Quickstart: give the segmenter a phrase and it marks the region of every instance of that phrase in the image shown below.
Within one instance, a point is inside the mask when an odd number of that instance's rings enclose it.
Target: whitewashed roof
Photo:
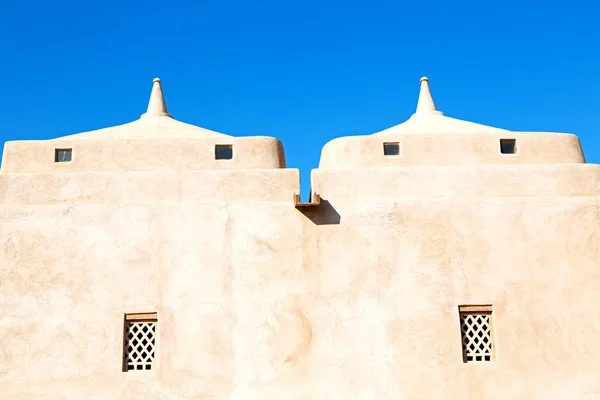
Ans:
[[[191,138],[222,137],[230,137],[230,136],[189,124],[175,120],[167,111],[166,103],[164,98],[160,79],[155,78],[153,82],[153,86],[150,97],[147,110],[138,120],[124,124],[62,137],[60,139],[66,138],[73,139],[126,139]]]
[[[412,134],[440,134],[463,133],[484,133],[488,132],[495,133],[509,131],[502,129],[462,120],[445,116],[442,112],[437,110],[435,103],[431,94],[427,76],[420,79],[421,84],[420,91],[416,112],[405,122],[374,134],[375,135]]]

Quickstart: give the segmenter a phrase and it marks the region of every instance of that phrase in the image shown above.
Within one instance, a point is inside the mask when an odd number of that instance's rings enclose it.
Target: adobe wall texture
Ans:
[[[7,143],[0,175],[0,397],[10,399],[225,399],[242,400],[519,399],[600,399],[600,165],[586,165],[578,139],[572,135],[517,133],[445,117],[436,108],[424,77],[415,114],[408,121],[371,136],[335,139],[324,147],[320,166],[311,176],[312,190],[323,198],[319,207],[296,209],[293,196],[299,192],[299,171],[286,168],[282,144],[275,138],[235,138],[169,119],[159,79],[155,79],[147,111],[139,121],[48,141]],[[458,306],[492,304],[495,359],[489,362],[463,363]],[[154,370],[123,372],[124,314],[158,313]],[[215,160],[214,144],[234,144],[232,160]],[[501,138],[516,138],[517,154],[501,154],[498,143]],[[73,148],[72,162],[54,163],[55,148]],[[399,142],[401,153],[389,158],[383,154],[383,142]]]
[[[325,186],[327,170],[313,176],[313,185],[322,189],[324,200],[319,209],[302,212],[294,208],[290,193],[298,188],[287,185],[273,198],[235,197],[233,192],[205,201],[187,201],[186,195],[168,202],[98,203],[83,195],[53,204],[0,205],[0,393],[10,399],[190,399],[346,399],[419,398],[532,399],[597,398],[600,394],[600,347],[598,343],[600,290],[600,202],[595,191],[573,197],[547,191],[543,197],[386,199],[338,197],[332,183]],[[124,312],[158,312],[157,371],[121,373]],[[460,304],[493,304],[497,362],[463,364],[458,311]],[[121,187],[142,187],[142,175],[123,173]],[[156,172],[156,182],[174,180],[165,172]],[[273,186],[256,186],[257,193],[276,191]],[[78,180],[79,174],[65,174],[67,180]]]
[[[93,204],[129,204],[168,205],[191,204],[209,202],[289,202],[299,190],[299,171],[294,169],[190,171],[134,171],[125,173],[108,172],[54,173],[24,174],[0,174],[0,204],[11,205]]]
[[[80,172],[137,171],[177,170],[221,170],[285,168],[285,158],[282,144],[279,140],[269,137],[250,137],[234,138],[226,136],[195,139],[180,138],[138,139],[78,139],[74,136],[45,141],[19,141],[5,143],[2,165],[2,173]],[[215,160],[215,148],[217,144],[231,144],[233,148],[233,158],[229,160]],[[55,149],[72,149],[72,161],[67,163],[54,163]]]
[[[412,134],[378,133],[373,135],[344,137],[333,139],[323,147],[319,168],[332,169],[340,169],[413,166],[432,166],[536,164],[584,163],[585,160],[578,137],[571,134],[532,132],[502,132],[492,133],[487,132],[430,134],[426,133]],[[500,139],[516,139],[516,154],[500,154]],[[383,147],[384,142],[399,143],[400,151],[399,156],[384,156]]]

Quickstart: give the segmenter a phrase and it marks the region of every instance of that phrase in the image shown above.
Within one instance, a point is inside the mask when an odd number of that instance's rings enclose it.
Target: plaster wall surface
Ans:
[[[69,172],[138,171],[183,170],[220,170],[285,168],[285,159],[281,142],[275,138],[265,137],[252,137],[234,138],[227,136],[223,138],[217,137],[186,138],[132,139],[71,139],[63,138],[46,141],[18,141],[6,143],[3,156],[2,173]],[[233,158],[229,160],[215,160],[215,145],[233,145]],[[56,149],[72,149],[72,161],[67,163],[54,163]]]
[[[187,204],[228,201],[233,202],[277,202],[290,201],[299,190],[299,171],[295,169],[256,169],[252,170],[183,171],[136,171],[124,173],[114,172],[49,173],[29,174],[0,174],[0,203],[6,205],[34,205],[107,203],[112,204],[146,204],[150,205]]]
[[[464,197],[551,197],[600,196],[600,166],[592,164],[550,164],[548,165],[491,165],[469,166],[427,167],[376,168],[313,170],[311,176],[313,190],[326,198],[361,201],[366,200],[384,200],[391,201],[401,199]]]
[[[9,398],[143,398],[152,399],[203,398],[226,399],[435,398],[514,399],[541,398],[593,398],[600,393],[600,351],[595,338],[599,327],[597,282],[600,274],[599,200],[593,197],[572,198],[445,199],[390,201],[328,201],[329,206],[313,215],[297,211],[291,203],[225,202],[160,206],[99,204],[1,207],[1,300],[0,391]],[[121,372],[124,313],[158,311],[157,370],[150,372]],[[489,363],[463,364],[458,313],[460,304],[493,304],[497,360]]]
[[[513,132],[506,131],[499,133],[445,133],[397,134],[391,133],[337,138],[327,143],[323,148],[319,168],[328,169],[348,169],[382,167],[418,166],[495,165],[526,164],[585,163],[578,137],[570,134]],[[516,139],[516,154],[500,154],[500,139]],[[399,143],[400,155],[391,157],[383,155],[383,143]]]
[[[320,195],[320,204],[296,205],[293,196],[299,192],[299,171],[286,168],[281,144],[273,138],[236,138],[173,121],[167,112],[159,80],[155,80],[147,113],[138,122],[48,141],[7,144],[0,176],[0,397],[10,399],[278,399],[304,400],[323,399],[600,399],[600,193],[600,166],[586,164],[577,138],[569,134],[520,134],[444,117],[436,109],[424,78],[415,118],[372,136],[337,140],[325,146],[320,167],[311,174],[312,191]],[[122,371],[125,313],[157,313],[156,358],[151,371]],[[494,360],[487,362],[463,362],[459,305],[492,305]],[[216,141],[237,145],[233,160],[213,160]],[[498,146],[499,137],[517,137],[517,154],[500,155]],[[53,163],[54,148],[65,145],[74,149],[71,163]],[[384,141],[398,141],[405,152],[395,158],[383,157]]]

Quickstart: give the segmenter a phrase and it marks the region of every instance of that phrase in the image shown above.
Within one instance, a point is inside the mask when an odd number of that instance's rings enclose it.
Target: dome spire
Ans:
[[[419,96],[416,111],[414,115],[430,115],[432,114],[443,115],[443,113],[437,110],[433,99],[430,90],[427,76],[420,79],[421,84]]]
[[[161,86],[161,82],[159,78],[155,78],[153,81],[153,85],[148,106],[146,113],[142,114],[141,118],[147,117],[162,116],[173,118],[168,113],[162,90]]]

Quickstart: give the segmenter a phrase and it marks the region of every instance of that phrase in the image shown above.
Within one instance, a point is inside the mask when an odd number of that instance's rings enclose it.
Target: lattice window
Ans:
[[[485,361],[492,361],[493,357],[493,342],[492,313],[491,306],[461,306],[459,309],[461,329],[463,356],[464,362]]]
[[[139,370],[153,370],[155,355],[156,329],[157,321],[155,312],[151,314],[129,314],[125,316],[125,331],[124,356],[123,367],[124,371]]]

